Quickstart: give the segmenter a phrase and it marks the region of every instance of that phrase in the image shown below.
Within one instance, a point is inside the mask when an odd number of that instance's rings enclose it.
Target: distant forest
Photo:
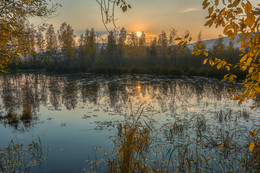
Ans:
[[[105,38],[99,34],[93,29],[86,29],[85,35],[83,33],[77,41],[72,27],[64,22],[56,33],[53,25],[49,25],[45,30],[41,28],[35,31],[35,27],[26,20],[20,19],[20,25],[21,29],[24,33],[23,38],[25,43],[23,49],[25,51],[20,53],[20,57],[13,59],[8,68],[12,70],[43,70],[62,73],[81,72],[110,73],[141,73],[160,74],[205,76],[222,78],[226,71],[213,68],[208,65],[203,65],[204,55],[196,56],[191,54],[191,50],[177,45],[175,41],[177,34],[176,30],[172,29],[168,35],[163,31],[159,36],[148,42],[144,33],[139,37],[134,33],[127,33],[125,27],[116,32],[109,32]],[[233,64],[238,63],[240,51],[235,49],[232,41],[229,42],[229,46],[225,47],[223,43],[223,38],[219,37],[210,51],[209,49],[210,54],[225,59],[228,63]],[[232,72],[237,74],[241,78],[245,76],[238,70]],[[199,32],[197,45],[201,40],[201,34]]]

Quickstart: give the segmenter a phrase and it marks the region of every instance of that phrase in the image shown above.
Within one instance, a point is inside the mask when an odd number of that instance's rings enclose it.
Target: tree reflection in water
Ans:
[[[43,125],[41,130],[51,127],[49,133],[55,140],[57,134],[65,141],[67,141],[67,133],[79,141],[86,134],[93,137],[105,130],[109,133],[116,132],[114,139],[116,140],[114,151],[118,153],[122,152],[122,147],[133,146],[131,151],[119,154],[109,162],[112,169],[117,170],[112,166],[119,167],[115,159],[125,159],[127,166],[122,163],[121,168],[129,167],[129,165],[136,165],[143,166],[144,152],[140,155],[142,147],[147,152],[145,156],[149,163],[164,163],[160,166],[179,165],[170,169],[179,171],[188,170],[189,166],[196,171],[200,165],[203,169],[201,171],[210,171],[205,164],[212,163],[202,159],[197,153],[206,153],[207,160],[212,151],[219,158],[225,158],[237,148],[244,148],[243,138],[232,134],[245,133],[244,129],[251,129],[255,124],[247,128],[244,121],[254,120],[258,114],[251,115],[241,108],[237,107],[236,103],[229,99],[231,96],[228,91],[228,84],[213,79],[199,78],[180,78],[176,79],[165,76],[134,75],[102,76],[91,74],[59,75],[49,75],[33,73],[27,74],[11,74],[0,77],[0,105],[1,109],[0,122],[5,126],[10,126],[21,132],[28,131],[37,124],[52,119],[53,123],[49,121]],[[128,120],[130,113],[140,107],[145,108],[139,122],[131,124],[132,120]],[[18,123],[10,123],[11,116],[6,115],[11,111],[17,115]],[[22,115],[28,109],[33,117],[23,121]],[[146,141],[140,140],[128,141],[129,133],[136,139],[149,137]],[[224,155],[219,147],[225,142],[230,142],[225,146]],[[130,157],[131,153],[135,153],[138,157],[132,163]],[[156,160],[150,154],[161,155]],[[91,127],[97,131],[83,131]],[[233,142],[240,142],[241,147]],[[170,162],[163,162],[166,157]],[[254,103],[250,101],[245,107]],[[132,127],[137,133],[132,133]],[[81,149],[86,146],[78,145]],[[88,146],[88,151],[93,146]],[[88,144],[87,138],[84,142]],[[235,88],[235,92],[240,90]],[[68,138],[68,143],[72,142]],[[125,145],[124,141],[129,144]]]
[[[130,102],[137,102],[141,99],[148,104],[152,100],[157,101],[162,111],[171,107],[175,107],[181,105],[185,105],[186,103],[199,104],[205,97],[219,100],[231,97],[228,93],[227,86],[216,81],[212,80],[211,83],[207,82],[208,79],[199,78],[194,81],[189,79],[185,80],[181,79],[177,80],[165,79],[166,78],[157,79],[147,76],[140,77],[128,76],[110,76],[106,77],[91,75],[79,75],[57,76],[38,74],[22,74],[6,75],[0,78],[1,85],[0,88],[3,107],[7,111],[11,109],[16,110],[21,110],[24,106],[31,107],[33,113],[39,111],[41,105],[46,107],[49,103],[56,110],[63,106],[65,106],[67,110],[75,109],[79,104],[88,102],[89,104],[108,106],[120,111],[120,107],[123,107]]]

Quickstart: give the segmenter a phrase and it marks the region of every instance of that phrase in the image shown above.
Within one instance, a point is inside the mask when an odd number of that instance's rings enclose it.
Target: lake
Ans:
[[[239,107],[236,101],[230,100],[232,96],[229,91],[230,84],[214,79],[198,77],[179,77],[144,75],[105,75],[83,74],[58,75],[39,73],[18,73],[0,76],[0,116],[0,148],[6,148],[12,140],[17,144],[29,144],[33,141],[40,139],[42,148],[42,154],[47,157],[39,166],[29,168],[31,172],[83,172],[83,169],[90,169],[93,160],[98,160],[103,157],[104,153],[97,151],[102,147],[112,151],[114,145],[112,136],[120,136],[119,132],[122,133],[119,128],[123,122],[127,122],[131,116],[141,114],[141,122],[151,124],[153,133],[162,144],[171,145],[181,143],[187,143],[187,139],[196,140],[198,132],[196,129],[201,129],[202,136],[216,136],[218,147],[200,147],[200,152],[205,152],[207,156],[218,150],[223,140],[220,136],[226,136],[227,132],[235,135],[231,137],[238,143],[248,145],[249,130],[259,129],[259,122],[260,108],[250,109],[250,106],[255,104],[253,100],[246,101]],[[27,105],[32,110],[33,118],[28,122],[20,121],[15,124],[9,123],[5,116],[10,109],[19,116]],[[236,86],[233,92],[237,93],[241,90]],[[105,167],[100,166],[100,172],[104,171]],[[157,155],[149,160],[152,164],[152,159],[156,160]],[[239,168],[236,161],[233,165]],[[242,151],[238,154],[238,159],[241,155]],[[195,145],[191,143],[190,148]]]

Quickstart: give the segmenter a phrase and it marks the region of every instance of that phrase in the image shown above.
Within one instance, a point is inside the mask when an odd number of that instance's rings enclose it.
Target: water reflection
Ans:
[[[105,107],[109,106],[119,113],[122,112],[122,108],[130,102],[137,104],[143,104],[152,105],[158,107],[160,111],[164,112],[170,110],[173,114],[177,108],[205,104],[207,106],[211,103],[217,101],[221,102],[228,101],[231,96],[228,92],[227,86],[223,84],[219,84],[219,81],[211,80],[209,83],[207,79],[200,78],[196,79],[173,79],[161,78],[155,79],[151,76],[130,76],[126,75],[122,76],[103,76],[87,75],[51,76],[40,74],[16,74],[14,75],[8,75],[1,77],[0,81],[1,83],[0,89],[1,93],[1,103],[6,112],[11,109],[18,111],[26,106],[31,108],[33,112],[39,112],[41,106],[48,106],[52,109],[57,110],[64,106],[68,110],[73,110],[83,104],[88,104],[99,105]]]
[[[39,74],[34,74],[18,74],[1,76],[0,80],[1,86],[0,85],[1,97],[0,103],[2,106],[2,118],[10,109],[20,115],[24,107],[28,107],[35,116],[40,112],[42,108],[48,108],[49,110],[60,111],[82,109],[87,111],[90,108],[99,113],[106,112],[111,108],[115,114],[122,115],[126,115],[127,111],[141,105],[145,107],[145,115],[163,117],[164,119],[168,117],[184,116],[190,114],[204,114],[211,111],[217,112],[223,110],[229,110],[242,111],[235,103],[229,99],[231,96],[228,91],[226,84],[213,79],[199,78],[173,79],[163,76],[156,78],[148,75],[138,76],[123,75],[119,76],[99,76],[88,74],[60,76]],[[244,104],[247,108],[250,103]],[[85,118],[90,116],[86,114]],[[131,104],[133,107],[129,107]]]
[[[258,122],[259,113],[259,109],[250,110],[249,105],[253,104],[253,101],[246,102],[239,108],[236,102],[229,100],[231,96],[228,91],[228,85],[217,80],[204,78],[181,78],[175,79],[168,76],[133,75],[125,75],[113,76],[86,74],[64,75],[49,75],[38,73],[22,73],[5,75],[0,77],[0,139],[0,146],[2,146],[8,141],[16,137],[18,141],[30,141],[32,135],[42,137],[42,141],[51,149],[51,153],[42,170],[37,168],[35,172],[44,172],[44,170],[51,170],[51,172],[80,172],[85,166],[87,159],[95,159],[95,152],[92,150],[93,146],[102,144],[107,147],[111,146],[111,142],[107,139],[116,133],[119,137],[123,137],[124,122],[121,121],[143,109],[142,117],[149,120],[151,128],[160,136],[160,139],[166,139],[170,142],[181,142],[181,140],[187,139],[187,135],[192,137],[197,127],[209,135],[209,128],[214,129],[223,129],[228,130],[238,128],[243,130],[248,129],[245,124],[248,120],[251,126]],[[9,123],[10,116],[6,114],[11,110],[17,115],[18,123],[16,124]],[[25,109],[30,110],[32,117],[23,122],[22,116]],[[218,136],[219,131],[213,133]],[[236,93],[240,89],[235,89]],[[174,137],[179,136],[178,140]],[[65,164],[67,167],[62,169]]]

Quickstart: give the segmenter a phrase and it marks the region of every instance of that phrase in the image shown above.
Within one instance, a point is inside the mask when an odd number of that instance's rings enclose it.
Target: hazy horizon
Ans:
[[[140,31],[145,31],[147,38],[159,35],[163,30],[169,35],[171,29],[173,28],[177,30],[177,35],[179,36],[183,35],[186,30],[190,31],[194,42],[197,41],[197,37],[200,31],[202,32],[202,40],[206,40],[216,38],[222,33],[222,29],[209,28],[204,26],[207,11],[202,9],[201,0],[164,0],[160,1],[152,0],[144,0],[140,1],[131,1],[130,3],[133,8],[124,13],[118,7],[116,10],[116,25],[119,27],[125,27],[128,33]],[[79,0],[75,1],[67,0],[54,0],[53,3],[59,2],[62,6],[58,8],[56,13],[46,22],[49,24],[53,24],[55,29],[58,30],[63,22],[71,25],[74,30],[75,35],[78,37],[85,32],[86,29],[94,28],[98,33],[105,33],[107,32],[102,22],[99,4],[94,0]],[[37,19],[32,19],[33,23],[37,25],[39,23]],[[110,25],[107,25],[110,30],[114,27]]]

